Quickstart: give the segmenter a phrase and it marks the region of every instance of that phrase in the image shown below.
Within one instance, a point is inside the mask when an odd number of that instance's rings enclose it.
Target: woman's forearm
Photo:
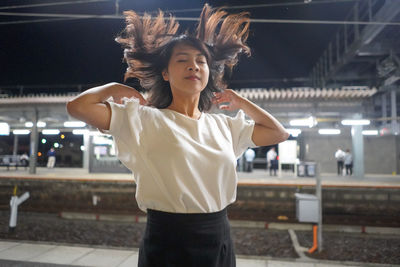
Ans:
[[[109,109],[104,102],[113,95],[113,90],[115,90],[118,85],[117,83],[110,83],[105,85],[100,86],[89,89],[67,102],[66,108],[68,113],[73,117],[80,120],[85,122],[95,127],[102,129],[108,129],[110,121],[111,114]]]
[[[286,135],[288,135],[288,134],[282,124],[266,111],[250,101],[248,99],[241,97],[240,103],[239,106],[251,119],[255,121],[256,124],[263,126],[270,129],[279,131]]]
[[[145,104],[147,102],[140,93],[133,88],[119,83],[110,83],[89,89],[67,102],[67,110],[70,115],[95,127],[101,129],[108,130],[109,128],[111,117],[111,109],[109,105],[107,105],[106,100],[112,97],[114,102],[120,104],[123,102],[123,98],[128,98],[135,97],[139,99],[141,104]]]
[[[92,88],[85,91],[69,101],[68,103],[70,104],[79,105],[84,105],[91,104],[102,103],[106,100],[113,95],[111,91],[116,89],[114,88],[121,86],[120,84],[116,83],[109,83],[104,85]]]

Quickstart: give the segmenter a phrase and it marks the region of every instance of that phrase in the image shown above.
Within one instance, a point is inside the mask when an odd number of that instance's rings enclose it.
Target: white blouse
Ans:
[[[235,201],[237,184],[236,161],[248,147],[256,147],[251,138],[254,127],[254,121],[246,121],[244,112],[240,110],[234,118],[223,114],[211,114],[203,112],[198,120],[186,116],[176,111],[139,105],[139,99],[125,99],[124,105],[109,102],[112,113],[109,132],[113,137],[116,147],[118,157],[123,164],[131,170],[137,185],[136,192],[136,198],[139,208],[144,211],[151,209],[175,213],[206,213],[219,211]]]

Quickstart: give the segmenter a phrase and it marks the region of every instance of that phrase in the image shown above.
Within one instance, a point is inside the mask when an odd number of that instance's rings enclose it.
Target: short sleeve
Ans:
[[[236,158],[238,158],[245,152],[248,147],[257,147],[252,140],[252,136],[254,128],[255,122],[251,120],[246,120],[245,113],[240,109],[235,117],[228,117],[228,122],[231,132],[232,136],[233,148]]]
[[[123,164],[129,168],[130,168],[131,163],[135,162],[136,156],[135,154],[139,153],[139,148],[141,141],[141,134],[143,130],[143,126],[142,123],[144,114],[142,108],[144,107],[139,104],[139,100],[135,98],[128,99],[124,99],[124,104],[119,104],[112,102],[108,102],[111,109],[111,118],[109,130],[102,130],[102,132],[112,135],[116,146],[117,155]]]

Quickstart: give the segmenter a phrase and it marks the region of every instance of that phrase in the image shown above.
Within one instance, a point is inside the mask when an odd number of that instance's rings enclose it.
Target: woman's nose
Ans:
[[[191,62],[189,66],[188,65],[188,70],[197,72],[198,70],[199,72],[199,66],[195,63],[197,62]]]

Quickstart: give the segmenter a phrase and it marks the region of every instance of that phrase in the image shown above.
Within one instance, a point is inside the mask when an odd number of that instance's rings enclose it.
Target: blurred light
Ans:
[[[299,129],[286,129],[286,131],[294,137],[297,137],[301,132],[301,130]]]
[[[46,127],[46,122],[40,121],[37,122],[37,127],[43,128]],[[25,127],[33,127],[33,122],[25,122]]]
[[[64,123],[64,127],[85,127],[86,125],[86,123],[81,121],[67,121],[65,122]]]
[[[105,136],[102,136],[97,135],[93,136],[93,144],[102,145],[111,145],[113,144],[113,140],[109,139]]]
[[[105,136],[108,134],[105,134],[99,131],[89,131],[89,135],[94,136]]]
[[[66,138],[65,137],[64,133],[63,135],[62,133],[60,137],[62,138],[60,139],[62,139]]]
[[[318,132],[319,134],[324,135],[337,135],[341,133],[342,132],[338,129],[319,129]]]
[[[37,122],[37,127],[42,127],[40,128],[46,127],[46,122],[40,121]]]
[[[2,122],[0,124],[0,135],[9,135],[10,133],[10,128],[8,123]]]
[[[89,132],[89,130],[85,129],[75,129],[71,132],[75,135],[81,135],[88,134]]]
[[[378,130],[363,130],[362,133],[364,135],[378,135]]]
[[[37,154],[39,157],[43,155],[41,154],[43,153],[39,152]]]
[[[44,129],[43,131],[42,129],[42,134],[45,135],[56,135],[60,133],[61,132],[57,129]]]
[[[55,143],[52,145],[56,148],[60,147],[59,146],[59,143]]]
[[[30,130],[24,129],[15,129],[17,130],[13,130],[13,134],[16,135],[26,135],[30,133]]]
[[[80,148],[81,151],[85,151],[85,146],[83,145],[81,145]]]
[[[47,141],[44,137],[41,141],[42,144],[45,144]]]
[[[362,119],[359,120],[353,119],[354,120],[350,119],[346,119],[341,121],[342,125],[368,125],[370,124],[370,120]]]
[[[296,119],[292,120],[289,122],[291,126],[308,126],[309,128],[313,127],[317,125],[317,122],[315,118],[311,116],[309,118],[305,119]]]

